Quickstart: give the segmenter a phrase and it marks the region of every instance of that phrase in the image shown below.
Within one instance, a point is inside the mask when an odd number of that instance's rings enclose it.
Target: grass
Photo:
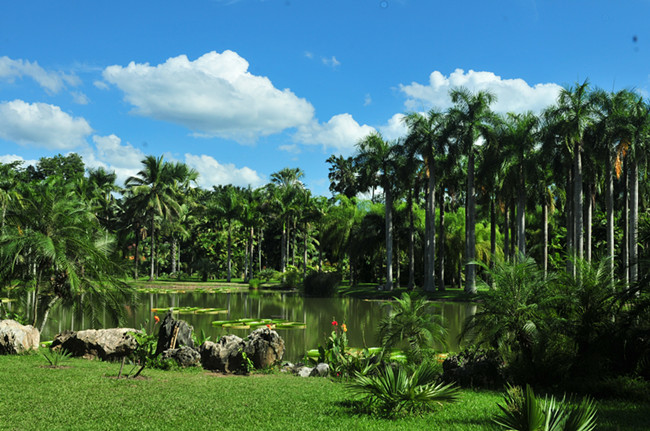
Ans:
[[[0,430],[149,430],[168,429],[191,430],[238,430],[253,429],[276,430],[414,430],[429,429],[452,430],[493,430],[490,419],[497,411],[496,404],[503,399],[498,392],[463,390],[460,402],[443,406],[433,412],[390,420],[355,413],[352,400],[343,384],[320,378],[301,378],[280,373],[222,377],[199,369],[172,371],[144,370],[144,380],[115,380],[120,364],[71,358],[66,364],[69,368],[61,369],[45,368],[46,362],[41,355],[32,354],[19,356],[0,356]],[[648,430],[646,423],[650,413],[650,405],[615,401],[599,402],[601,430]]]

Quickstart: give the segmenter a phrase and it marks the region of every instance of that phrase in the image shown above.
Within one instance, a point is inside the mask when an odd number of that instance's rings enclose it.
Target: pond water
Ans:
[[[183,313],[175,316],[192,324],[197,335],[202,331],[214,341],[218,336],[231,333],[244,338],[252,329],[227,329],[212,325],[213,321],[245,318],[260,319],[285,319],[306,324],[305,329],[275,329],[285,341],[285,360],[300,361],[309,349],[317,348],[319,343],[323,344],[332,330],[332,320],[347,324],[350,347],[377,346],[377,323],[390,311],[386,302],[353,298],[305,298],[295,293],[241,291],[229,293],[188,292],[184,293],[153,293],[141,294],[141,304],[127,308],[127,323],[130,327],[139,328],[146,322],[151,330],[155,314],[164,319],[165,311],[152,312],[152,308],[185,307],[218,308],[226,310],[218,314],[201,314]],[[450,302],[434,304],[434,312],[442,315],[448,329],[448,351],[458,351],[458,335],[467,316],[476,312],[476,304]],[[41,336],[41,340],[48,340],[66,329],[78,330],[91,328],[88,316],[73,313],[65,307],[55,306]],[[112,320],[107,312],[98,312],[99,327],[112,325]],[[435,348],[442,349],[442,345]]]

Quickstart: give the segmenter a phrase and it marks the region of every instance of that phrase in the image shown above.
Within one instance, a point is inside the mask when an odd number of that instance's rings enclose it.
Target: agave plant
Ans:
[[[406,369],[401,366],[393,367],[387,366],[374,375],[363,375],[357,372],[352,382],[347,385],[353,394],[361,396],[367,409],[371,411],[376,411],[385,416],[393,416],[402,411],[410,412],[420,409],[427,409],[446,402],[455,402],[459,396],[459,389],[451,384],[437,384],[438,375],[435,369],[427,363],[422,363],[410,376]]]
[[[536,397],[531,387],[527,385],[524,393],[519,387],[510,387],[504,396],[505,405],[498,405],[502,412],[493,419],[496,424],[509,431],[590,431],[595,429],[597,408],[591,399],[586,398],[576,405],[566,402],[564,397],[560,402],[552,396],[541,400]]]
[[[72,357],[71,353],[64,349],[51,350],[47,353],[42,353],[42,354],[49,364],[49,366],[53,368],[57,368],[61,367],[61,363],[68,361]]]

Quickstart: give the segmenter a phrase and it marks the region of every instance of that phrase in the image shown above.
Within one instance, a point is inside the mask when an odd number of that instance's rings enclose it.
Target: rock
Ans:
[[[266,368],[282,360],[284,352],[284,341],[276,332],[267,327],[262,327],[252,332],[245,341],[245,346],[244,350],[247,356],[253,363],[256,369]]]
[[[207,341],[200,347],[201,363],[204,369],[213,370],[224,372],[239,372],[244,371],[243,364],[244,363],[242,353],[245,346],[244,342],[240,337],[233,335],[227,335],[220,338],[216,343]]]
[[[178,327],[174,348],[178,348],[184,346],[194,348],[194,343],[192,337],[193,327],[186,322],[181,320],[176,320],[172,317],[172,313],[170,311],[163,320],[159,332],[156,354],[162,353],[162,352],[171,348],[171,343],[176,327]]]
[[[314,369],[314,368],[304,366],[299,368],[298,367],[296,374],[301,377],[309,377]]]
[[[327,377],[329,374],[329,365],[326,363],[318,363],[316,367],[315,366],[309,375],[311,377]]]
[[[127,356],[134,352],[137,347],[137,343],[134,337],[128,333],[141,331],[130,328],[113,328],[109,329],[101,329],[97,330],[93,329],[74,332],[75,331],[66,331],[56,336],[52,343],[51,348],[54,350],[64,349],[74,356],[81,356],[88,359],[98,358],[104,360],[113,360]]]
[[[161,355],[161,359],[165,360],[170,359],[174,359],[180,367],[186,367],[195,366],[199,364],[201,360],[201,354],[193,348],[186,346],[177,349],[173,349],[165,350]]]
[[[22,353],[29,350],[37,350],[40,342],[40,333],[38,329],[30,325],[23,325],[13,320],[2,320],[0,323],[0,355],[9,354],[15,354]]]

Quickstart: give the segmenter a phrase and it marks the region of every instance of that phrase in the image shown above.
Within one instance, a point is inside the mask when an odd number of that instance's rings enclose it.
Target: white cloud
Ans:
[[[86,94],[82,92],[72,92],[71,94],[73,97],[74,102],[81,105],[87,105],[90,101]]]
[[[95,87],[101,90],[106,90],[109,88],[108,84],[103,81],[96,80],[93,84]]]
[[[232,184],[237,186],[246,187],[250,185],[254,188],[263,185],[265,181],[257,172],[247,167],[240,168],[236,168],[234,164],[221,164],[211,156],[205,155],[195,155],[187,153],[185,156],[185,163],[199,172],[198,184],[203,188],[210,189],[215,185],[221,185]]]
[[[305,57],[309,59],[313,59],[314,58],[314,54],[313,53],[309,51],[305,51],[305,54],[304,52]]]
[[[390,140],[397,139],[401,137],[405,137],[408,131],[408,128],[405,124],[403,120],[406,115],[398,113],[392,116],[388,121],[386,125],[379,126],[379,130],[384,138]]]
[[[473,92],[485,90],[491,91],[497,96],[497,101],[491,109],[501,113],[510,112],[523,112],[528,110],[539,112],[556,101],[557,96],[562,87],[554,83],[538,84],[531,87],[523,79],[504,79],[490,72],[479,72],[471,70],[466,73],[461,69],[457,69],[447,77],[438,71],[430,73],[428,85],[414,82],[409,85],[400,84],[400,90],[408,97],[405,103],[407,109],[415,111],[423,111],[435,106],[442,109],[446,109],[452,105],[449,95],[449,90],[456,87],[462,86]]]
[[[278,146],[278,149],[282,151],[288,152],[289,153],[298,154],[302,153],[300,147],[296,144],[284,144],[286,145],[282,145]]]
[[[248,70],[249,63],[236,53],[228,50],[222,53],[210,52],[191,62],[185,55],[167,59],[165,63],[155,66],[131,62],[127,67],[116,65],[108,67],[103,72],[104,79],[122,90],[125,94],[125,99],[134,106],[134,113],[182,125],[199,135],[234,139],[241,142],[253,141],[258,137],[280,132],[288,128],[298,127],[309,123],[313,119],[314,107],[304,99],[298,97],[288,89],[278,90],[267,77],[252,75]]]
[[[324,64],[333,68],[336,68],[342,64],[337,60],[335,56],[331,56],[333,57],[327,58],[323,57],[322,60],[323,64]]]
[[[114,171],[117,176],[117,184],[123,185],[128,177],[136,175],[142,168],[141,161],[146,157],[145,153],[128,143],[123,144],[120,138],[113,134],[106,136],[93,135],[92,140],[95,147],[87,146],[79,152],[83,159],[87,167],[95,168],[102,167],[108,171]]]
[[[86,120],[80,117],[73,117],[63,111],[58,106],[42,103],[31,104],[18,99],[13,101],[0,103],[0,138],[22,144],[29,144],[57,150],[71,149],[84,143],[87,136],[91,133],[92,129]]]
[[[15,60],[3,55],[0,59],[0,79],[4,79],[13,82],[15,78],[29,77],[36,81],[42,87],[51,93],[57,93],[68,85],[73,86],[79,85],[80,81],[75,75],[67,74],[61,72],[47,71],[41,67],[38,63],[20,59]]]
[[[366,94],[364,98],[364,106],[368,106],[372,103],[372,99],[370,94]]]
[[[367,125],[359,125],[350,114],[346,113],[333,116],[327,123],[319,123],[315,121],[306,126],[300,127],[294,136],[294,140],[304,144],[310,144],[321,145],[326,149],[335,149],[342,152],[351,153],[358,141],[376,130],[372,127]]]
[[[35,166],[37,165],[38,161],[39,160],[29,160],[25,159],[21,156],[16,155],[12,154],[7,154],[5,155],[0,155],[0,163],[4,164],[8,164],[13,162],[15,161],[19,161],[23,162],[22,167],[24,168],[30,165]]]

